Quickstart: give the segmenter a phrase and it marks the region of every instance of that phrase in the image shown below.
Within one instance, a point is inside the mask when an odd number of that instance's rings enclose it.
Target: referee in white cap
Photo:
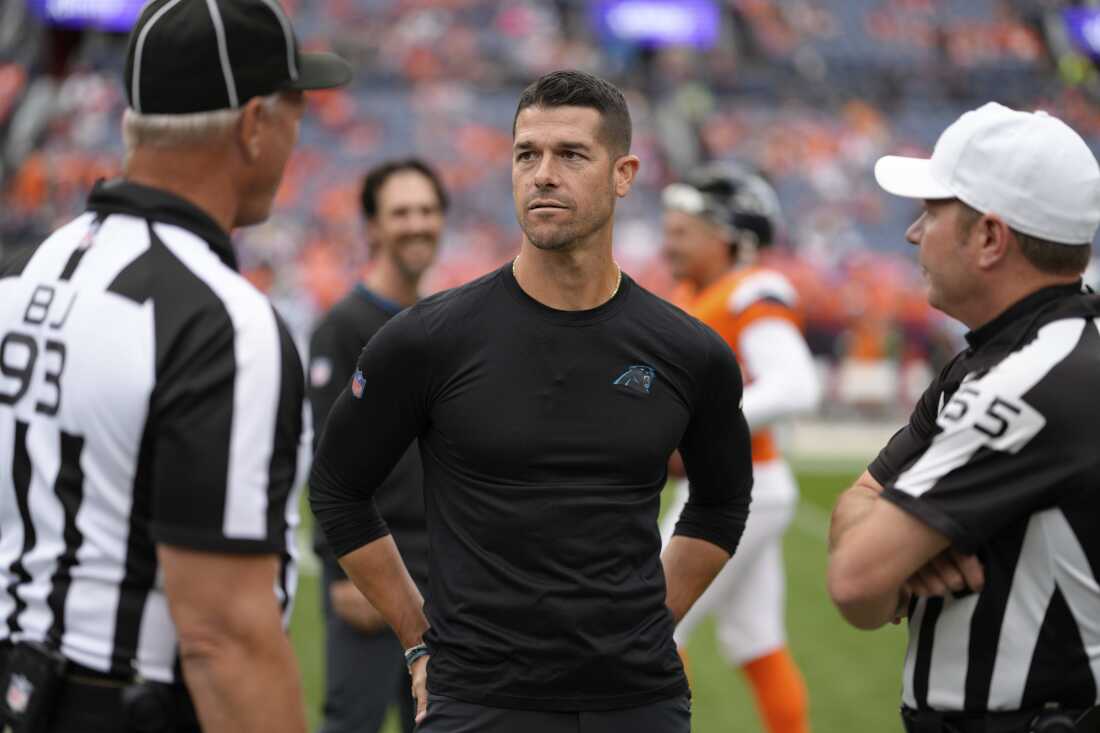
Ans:
[[[1100,352],[1100,297],[1082,292],[1081,279],[1100,220],[1100,167],[1084,140],[1062,121],[1043,112],[1019,112],[991,103],[963,115],[941,135],[930,160],[885,157],[876,164],[876,179],[890,193],[923,200],[923,211],[906,236],[917,248],[931,304],[969,327],[968,347],[947,365],[922,396],[911,417],[835,507],[830,535],[829,593],[845,618],[855,626],[869,630],[907,615],[910,642],[903,669],[902,717],[909,733],[1000,733],[1098,731],[1100,692]]]
[[[350,80],[350,66],[333,55],[300,53],[289,21],[275,0],[154,0],[145,7],[130,39],[124,82],[129,105],[123,123],[127,154],[122,178],[95,185],[84,213],[29,251],[0,266],[0,730],[22,733],[190,732],[221,733],[305,733],[305,723],[296,663],[284,629],[296,581],[293,541],[302,464],[298,451],[309,439],[301,364],[288,331],[265,297],[240,276],[229,231],[267,218],[306,107],[302,91],[341,85]]]

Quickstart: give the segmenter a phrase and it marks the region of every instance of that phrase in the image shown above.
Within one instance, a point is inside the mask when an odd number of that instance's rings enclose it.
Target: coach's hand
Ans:
[[[426,655],[415,660],[410,668],[412,697],[416,700],[415,724],[419,725],[427,715],[428,709],[427,674],[427,664],[430,656]]]
[[[984,570],[980,561],[975,555],[964,555],[953,549],[949,548],[931,560],[908,580],[905,586],[913,595],[927,597],[941,597],[954,592],[970,591],[979,592],[984,585]]]

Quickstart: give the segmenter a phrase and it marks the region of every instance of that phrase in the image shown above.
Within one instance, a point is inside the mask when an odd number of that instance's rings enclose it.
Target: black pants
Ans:
[[[1048,716],[1061,714],[1076,722],[1075,730],[1081,733],[1093,733],[1100,730],[1100,708],[1092,708],[1086,716],[1083,710],[1068,710],[1042,711],[1038,709],[984,713],[943,713],[932,711],[918,711],[902,707],[901,714],[906,733],[1026,733],[1032,728],[1031,723],[1038,715]]]
[[[124,733],[127,729],[121,699],[121,690],[116,688],[91,689],[82,686],[80,690],[74,694],[72,688],[62,692],[56,709],[47,728],[48,733]],[[190,722],[177,722],[176,733],[200,733],[198,726]]]
[[[427,717],[417,729],[417,733],[691,733],[691,700],[686,696],[672,698],[639,707],[602,712],[546,712],[517,710],[489,707],[466,702],[430,693]]]
[[[92,683],[69,679],[63,685],[47,723],[45,733],[125,733],[128,729],[122,698],[122,685]],[[175,720],[174,733],[201,733],[192,713]]]
[[[326,627],[326,684],[322,723],[319,733],[376,733],[381,728],[387,710],[392,703],[398,706],[401,729],[406,733],[414,731],[415,704],[411,696],[410,679],[404,661],[403,650],[396,636],[388,630],[377,634],[365,634],[342,619],[332,609],[328,591],[329,584],[340,577],[335,575],[327,563],[323,563],[322,593]]]

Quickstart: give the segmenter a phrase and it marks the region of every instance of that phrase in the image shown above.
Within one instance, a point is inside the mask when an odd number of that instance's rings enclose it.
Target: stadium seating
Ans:
[[[991,96],[1018,107],[1041,106],[1066,115],[1100,150],[1100,111],[1060,85],[1045,59],[1039,29],[1007,3],[984,0],[823,0],[814,3],[730,0],[721,43],[714,50],[602,48],[581,0],[504,0],[335,0],[323,3],[287,1],[306,47],[332,46],[356,63],[357,79],[349,90],[316,94],[272,222],[239,236],[245,267],[264,262],[276,270],[276,296],[304,331],[314,315],[351,281],[365,259],[356,201],[362,171],[382,158],[418,154],[438,165],[454,196],[442,257],[428,284],[432,289],[454,285],[503,262],[515,251],[518,235],[510,194],[510,128],[516,98],[526,81],[551,68],[578,66],[610,75],[627,88],[636,126],[635,147],[644,162],[638,186],[619,208],[618,254],[628,271],[659,292],[669,288],[659,257],[659,188],[702,157],[737,157],[755,163],[773,178],[786,210],[786,242],[824,287],[807,286],[813,314],[832,313],[817,351],[831,362],[848,357],[864,312],[849,303],[834,304],[838,284],[870,290],[887,278],[893,293],[849,295],[855,304],[875,300],[890,325],[879,351],[894,362],[934,341],[941,321],[927,309],[913,308],[922,287],[902,236],[915,211],[912,204],[880,194],[870,174],[877,155],[900,150],[925,154],[948,122]],[[118,121],[124,102],[119,82],[125,39],[88,33],[81,39],[47,30],[15,0],[0,1],[0,236],[0,253],[33,243],[80,208],[85,190],[96,178],[117,172],[122,150]]]

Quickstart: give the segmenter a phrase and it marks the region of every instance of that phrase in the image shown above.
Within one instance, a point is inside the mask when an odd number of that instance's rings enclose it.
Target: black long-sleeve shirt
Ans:
[[[672,637],[674,623],[667,606],[657,516],[669,455],[680,448],[692,489],[676,533],[707,540],[733,553],[747,517],[752,479],[749,430],[739,407],[743,382],[730,348],[705,325],[623,277],[620,291],[608,303],[588,311],[555,311],[525,295],[507,266],[468,285],[425,300],[387,322],[362,352],[350,388],[339,397],[330,415],[310,477],[312,506],[338,556],[386,535],[387,529],[372,500],[372,493],[417,436],[423,463],[430,546],[427,643],[432,652],[428,686],[432,692],[492,706],[548,710],[594,710],[630,707],[685,693],[688,688]]]

